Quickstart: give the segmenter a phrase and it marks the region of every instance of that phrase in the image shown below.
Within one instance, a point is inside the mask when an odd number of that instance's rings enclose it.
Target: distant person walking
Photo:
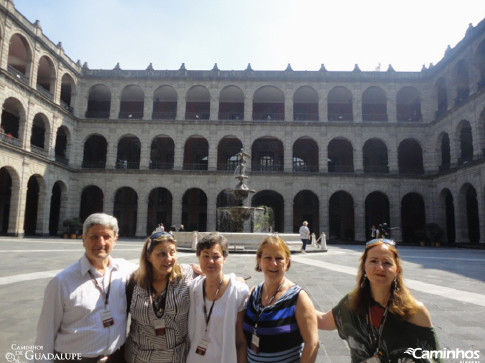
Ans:
[[[299,230],[300,237],[302,241],[302,247],[301,251],[302,253],[306,253],[306,245],[308,244],[310,237],[310,231],[308,227],[308,222],[306,221],[305,220],[302,224],[302,225]]]

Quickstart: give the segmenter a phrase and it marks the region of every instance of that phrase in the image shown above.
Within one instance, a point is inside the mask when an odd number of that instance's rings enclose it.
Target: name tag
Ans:
[[[162,317],[161,319],[156,319],[154,323],[154,325],[156,336],[162,336],[166,334],[166,328],[165,321]]]
[[[259,344],[260,340],[259,336],[255,333],[253,333],[251,340],[251,350],[253,350],[257,355],[259,352]]]
[[[109,310],[105,310],[100,313],[101,315],[101,319],[104,327],[106,328],[111,326],[114,325],[114,319],[113,319],[111,311],[108,309]]]
[[[208,337],[205,337],[201,339],[196,349],[196,354],[198,354],[204,356],[206,352],[210,341]]]

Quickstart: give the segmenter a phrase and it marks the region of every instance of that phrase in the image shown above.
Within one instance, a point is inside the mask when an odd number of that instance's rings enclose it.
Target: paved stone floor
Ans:
[[[431,314],[441,345],[451,350],[480,350],[480,361],[485,362],[485,250],[454,249],[423,247],[399,247],[404,263],[404,274],[406,283],[420,300],[424,302]],[[6,353],[14,351],[13,345],[22,346],[32,345],[35,338],[37,321],[41,307],[45,285],[55,273],[77,260],[83,253],[82,241],[78,240],[50,239],[21,239],[0,237],[0,362],[7,362]],[[355,284],[355,275],[362,246],[328,245],[328,253],[318,253],[296,254],[292,256],[292,265],[287,277],[304,287],[311,297],[317,309],[325,311],[334,306]],[[337,333],[320,331],[320,346],[317,362],[349,362],[349,352],[345,342],[340,339]],[[228,257],[224,272],[234,272],[239,275],[252,275],[247,284],[251,286],[262,281],[262,274],[254,271],[255,254],[233,254]],[[121,257],[137,262],[142,240],[120,240],[113,253],[113,257]],[[179,252],[180,262],[196,262],[195,253]],[[18,363],[28,362],[19,358]]]

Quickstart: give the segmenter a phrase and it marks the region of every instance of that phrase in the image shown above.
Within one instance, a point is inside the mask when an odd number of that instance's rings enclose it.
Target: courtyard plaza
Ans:
[[[485,250],[453,248],[398,246],[403,262],[405,281],[416,297],[424,303],[430,312],[442,349],[455,350],[480,350],[480,357],[477,361],[485,362]],[[7,353],[17,353],[18,362],[28,362],[20,348],[34,345],[37,323],[42,304],[45,285],[55,274],[80,258],[84,251],[81,239],[39,238],[20,238],[0,237],[0,362],[5,361]],[[326,311],[336,305],[342,297],[354,287],[357,268],[363,245],[328,245],[327,253],[310,246],[308,254],[292,253],[292,265],[286,276],[304,288],[309,294],[317,310]],[[336,331],[319,331],[320,345],[317,362],[350,362],[349,350],[345,342],[339,338]],[[252,276],[247,282],[250,287],[262,282],[263,274],[255,271],[255,253],[231,253],[223,270],[227,273],[233,272],[240,276]],[[118,256],[137,263],[143,241],[139,239],[120,239],[112,253],[113,258]],[[187,248],[181,248],[178,258],[180,263],[197,262],[196,255]],[[466,361],[458,359],[449,361]]]

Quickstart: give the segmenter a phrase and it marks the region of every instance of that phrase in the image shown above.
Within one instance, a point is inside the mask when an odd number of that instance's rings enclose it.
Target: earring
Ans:
[[[364,273],[360,286],[362,288],[364,288],[366,284],[367,280],[367,275]]]
[[[394,286],[393,293],[395,293],[399,291],[398,283],[397,278],[397,277],[396,275],[394,279],[393,283],[394,281]]]

